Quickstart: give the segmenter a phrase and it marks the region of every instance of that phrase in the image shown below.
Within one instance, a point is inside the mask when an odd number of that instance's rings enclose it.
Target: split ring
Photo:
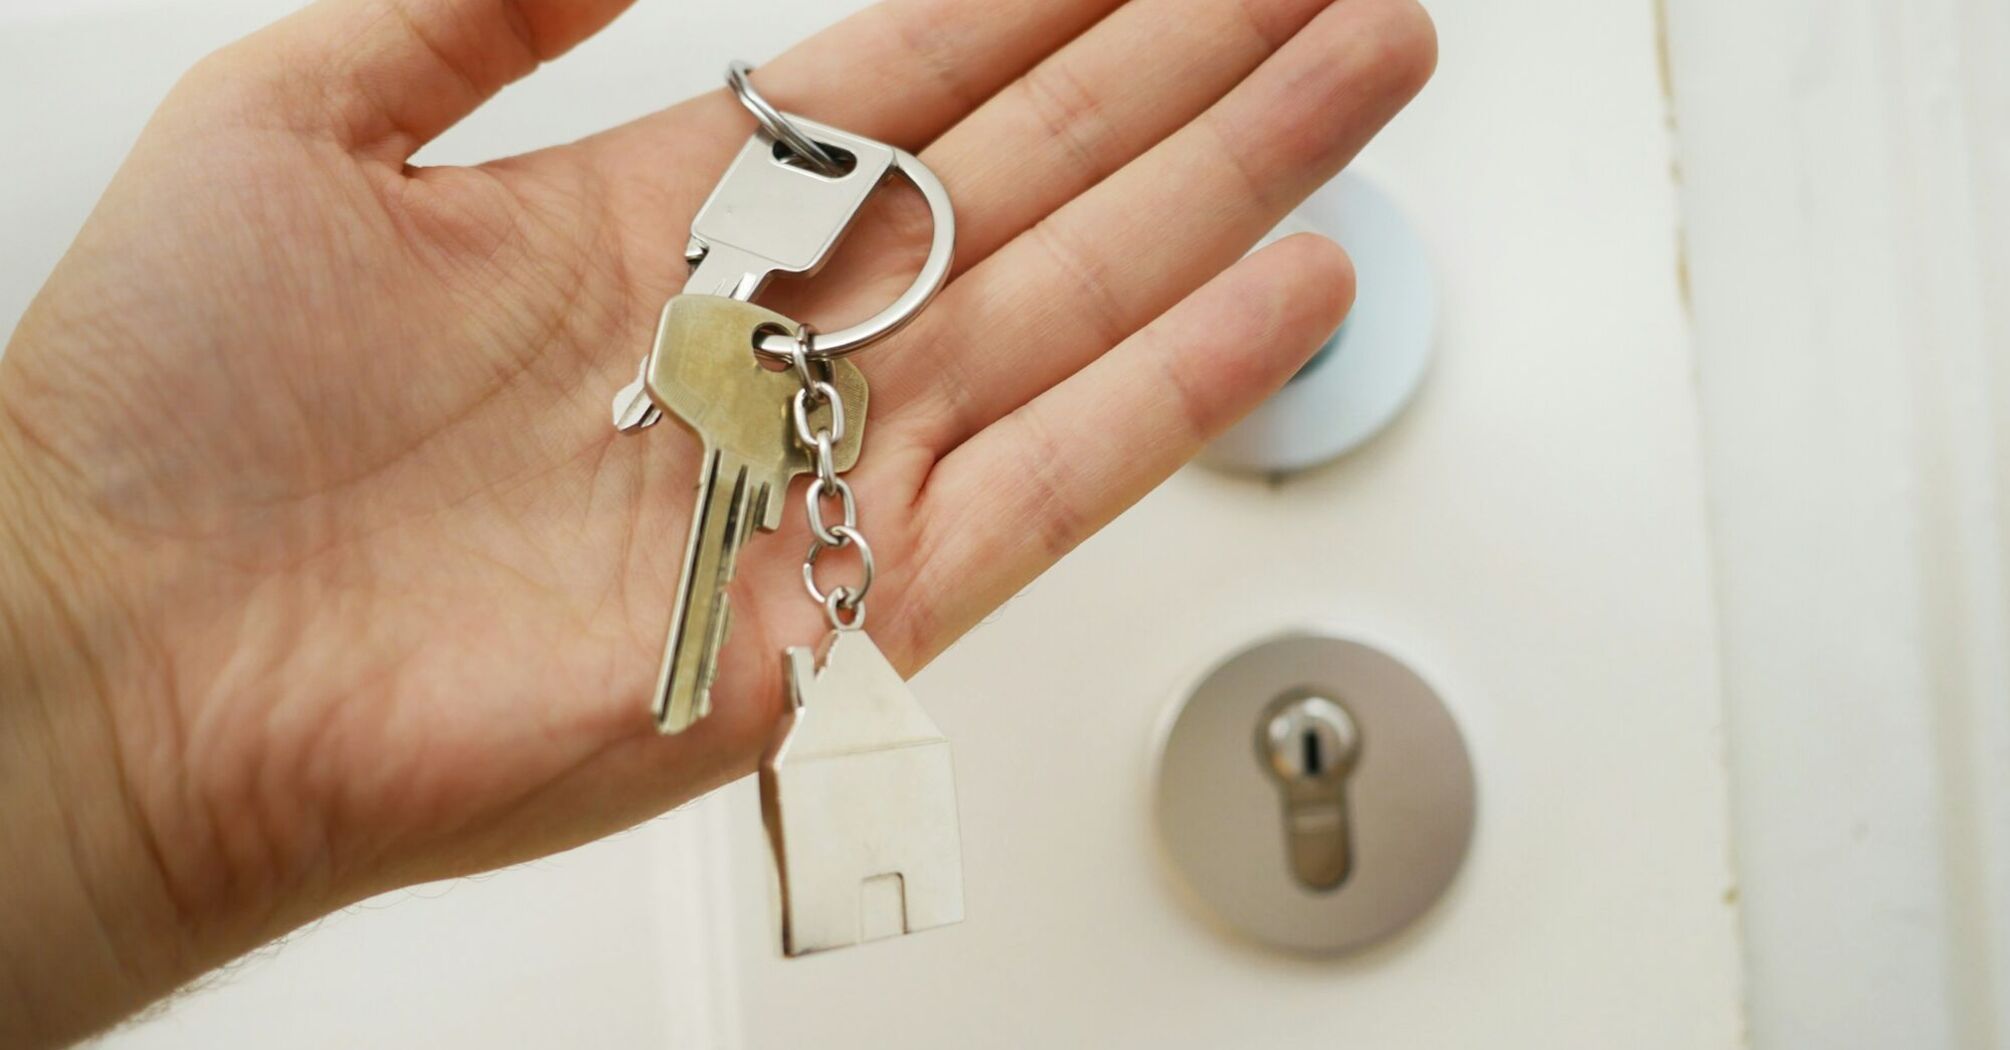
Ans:
[[[783,143],[809,166],[823,176],[833,178],[843,174],[843,166],[826,150],[760,94],[750,82],[751,64],[736,59],[728,64],[726,82],[738,99],[769,135]]]

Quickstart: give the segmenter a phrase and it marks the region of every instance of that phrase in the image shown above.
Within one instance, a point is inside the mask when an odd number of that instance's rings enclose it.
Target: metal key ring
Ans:
[[[780,141],[821,175],[833,178],[843,174],[843,167],[834,157],[756,90],[750,80],[751,64],[735,59],[727,66],[726,81],[740,102],[770,136]]]
[[[909,152],[892,148],[893,168],[908,179],[922,195],[930,211],[933,229],[929,252],[911,285],[885,308],[862,322],[829,332],[814,332],[808,348],[798,348],[798,337],[792,332],[767,331],[755,339],[756,352],[778,362],[790,362],[798,352],[812,361],[826,361],[851,354],[890,335],[909,323],[945,285],[954,258],[955,226],[953,206],[945,187],[930,169]],[[822,126],[792,114],[786,117],[799,125],[814,129]]]

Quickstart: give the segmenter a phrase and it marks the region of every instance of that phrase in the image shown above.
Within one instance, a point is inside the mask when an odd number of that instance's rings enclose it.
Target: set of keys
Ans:
[[[953,252],[954,216],[942,184],[910,153],[776,110],[752,88],[745,63],[732,64],[727,81],[760,125],[695,217],[686,256],[693,268],[682,293],[669,301],[637,378],[615,397],[612,419],[621,431],[642,430],[667,413],[701,440],[703,453],[691,528],[651,708],[661,732],[680,733],[704,718],[732,615],[727,593],[739,552],[755,533],[780,527],[787,488],[798,476],[813,475],[805,499],[813,540],[802,567],[805,589],[824,609],[830,630],[820,645],[788,648],[789,709],[760,769],[762,811],[779,878],[783,951],[792,956],[957,922],[962,916],[960,843],[949,745],[862,628],[876,567],[845,474],[861,454],[868,403],[866,378],[846,356],[896,331],[926,305],[946,280]],[[825,335],[751,302],[775,273],[807,276],[822,268],[869,195],[894,171],[911,181],[930,205],[935,230],[929,254],[908,292],[867,321]],[[816,573],[825,551],[855,548],[864,572],[861,581],[823,588]],[[825,521],[830,507],[841,509],[841,522]]]

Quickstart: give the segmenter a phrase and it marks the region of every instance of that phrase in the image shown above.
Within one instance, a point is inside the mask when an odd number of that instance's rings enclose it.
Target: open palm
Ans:
[[[388,885],[491,866],[575,843],[658,812],[751,768],[782,704],[780,650],[823,629],[796,576],[807,538],[800,522],[753,541],[743,555],[712,716],[688,734],[658,737],[647,707],[689,518],[696,446],[676,425],[621,437],[606,416],[685,275],[682,230],[753,124],[723,90],[575,144],[471,168],[409,167],[411,153],[498,89],[598,29],[625,0],[326,0],[199,65],[164,106],[0,362],[4,426],[65,499],[72,560],[121,610],[106,720],[133,806],[188,923],[225,954]],[[897,665],[910,673],[1284,381],[1340,319],[1352,281],[1331,244],[1298,237],[1236,264],[1246,248],[1342,164],[1419,88],[1434,61],[1429,22],[1405,0],[1027,0],[892,0],[766,63],[755,80],[782,108],[920,152],[956,200],[960,236],[953,282],[914,325],[857,359],[874,387],[864,456],[852,479],[882,568],[870,630]],[[766,296],[763,303],[826,326],[860,318],[904,287],[927,246],[927,212],[912,195],[883,192],[822,278]]]

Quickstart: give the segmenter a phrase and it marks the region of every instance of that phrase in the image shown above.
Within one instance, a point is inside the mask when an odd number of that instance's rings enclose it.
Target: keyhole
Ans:
[[[1358,726],[1342,704],[1315,691],[1301,689],[1286,694],[1268,707],[1257,729],[1258,756],[1280,790],[1287,860],[1295,878],[1307,889],[1326,893],[1339,888],[1352,872],[1354,861],[1345,785],[1358,760],[1361,744]]]
[[[1320,776],[1324,768],[1321,756],[1320,736],[1316,733],[1308,730],[1301,735],[1301,744],[1303,751],[1303,763],[1306,774],[1313,777]]]

